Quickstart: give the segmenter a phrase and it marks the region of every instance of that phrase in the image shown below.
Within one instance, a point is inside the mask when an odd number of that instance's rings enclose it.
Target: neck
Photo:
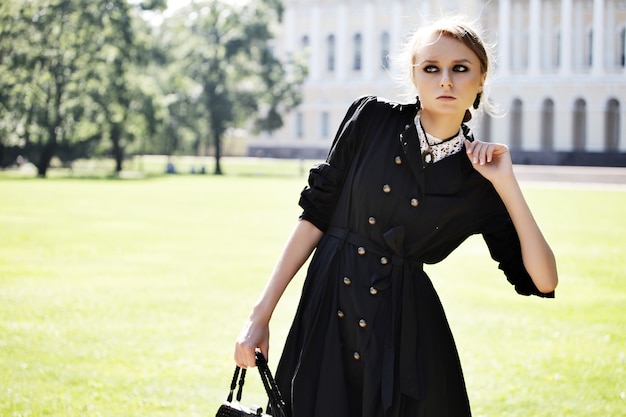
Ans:
[[[458,132],[464,116],[459,117],[455,115],[439,115],[435,116],[427,112],[422,111],[420,115],[420,119],[422,126],[427,133],[437,138],[446,139],[456,135]]]

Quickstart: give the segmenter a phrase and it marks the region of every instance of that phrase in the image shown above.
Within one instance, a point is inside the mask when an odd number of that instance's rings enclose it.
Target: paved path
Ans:
[[[615,189],[621,189],[626,191],[626,168],[600,167],[549,166],[535,165],[515,165],[514,168],[515,173],[520,182],[537,184],[538,183],[554,186],[563,186],[568,185],[581,187],[592,186]]]

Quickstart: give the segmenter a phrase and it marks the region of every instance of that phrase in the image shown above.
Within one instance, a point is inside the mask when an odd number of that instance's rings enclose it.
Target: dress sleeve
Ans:
[[[538,290],[527,271],[523,263],[520,241],[512,221],[502,202],[500,201],[501,206],[499,212],[495,218],[491,218],[483,231],[483,237],[488,246],[491,257],[499,263],[499,267],[504,273],[507,279],[515,288],[516,292],[522,295],[534,295],[546,298],[554,298],[555,292],[543,293]]]
[[[319,229],[323,231],[327,229],[334,210],[346,175],[359,143],[358,139],[361,129],[362,121],[368,119],[364,115],[367,104],[377,99],[373,96],[366,96],[355,100],[349,108],[340,125],[325,162],[316,165],[309,171],[308,184],[301,193],[299,203],[303,211],[299,218],[311,222]]]

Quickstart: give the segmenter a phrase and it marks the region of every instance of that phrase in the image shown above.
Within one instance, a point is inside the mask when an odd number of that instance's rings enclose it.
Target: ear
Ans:
[[[483,92],[483,88],[486,81],[487,74],[485,73],[483,73],[481,77],[481,80],[479,86],[480,87],[478,92],[481,93]]]

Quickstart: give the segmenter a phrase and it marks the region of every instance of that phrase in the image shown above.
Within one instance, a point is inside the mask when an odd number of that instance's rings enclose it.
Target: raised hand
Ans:
[[[483,142],[477,140],[470,142],[466,140],[465,145],[468,157],[477,171],[487,179],[492,182],[511,177],[513,173],[511,157],[508,147],[503,144]]]

